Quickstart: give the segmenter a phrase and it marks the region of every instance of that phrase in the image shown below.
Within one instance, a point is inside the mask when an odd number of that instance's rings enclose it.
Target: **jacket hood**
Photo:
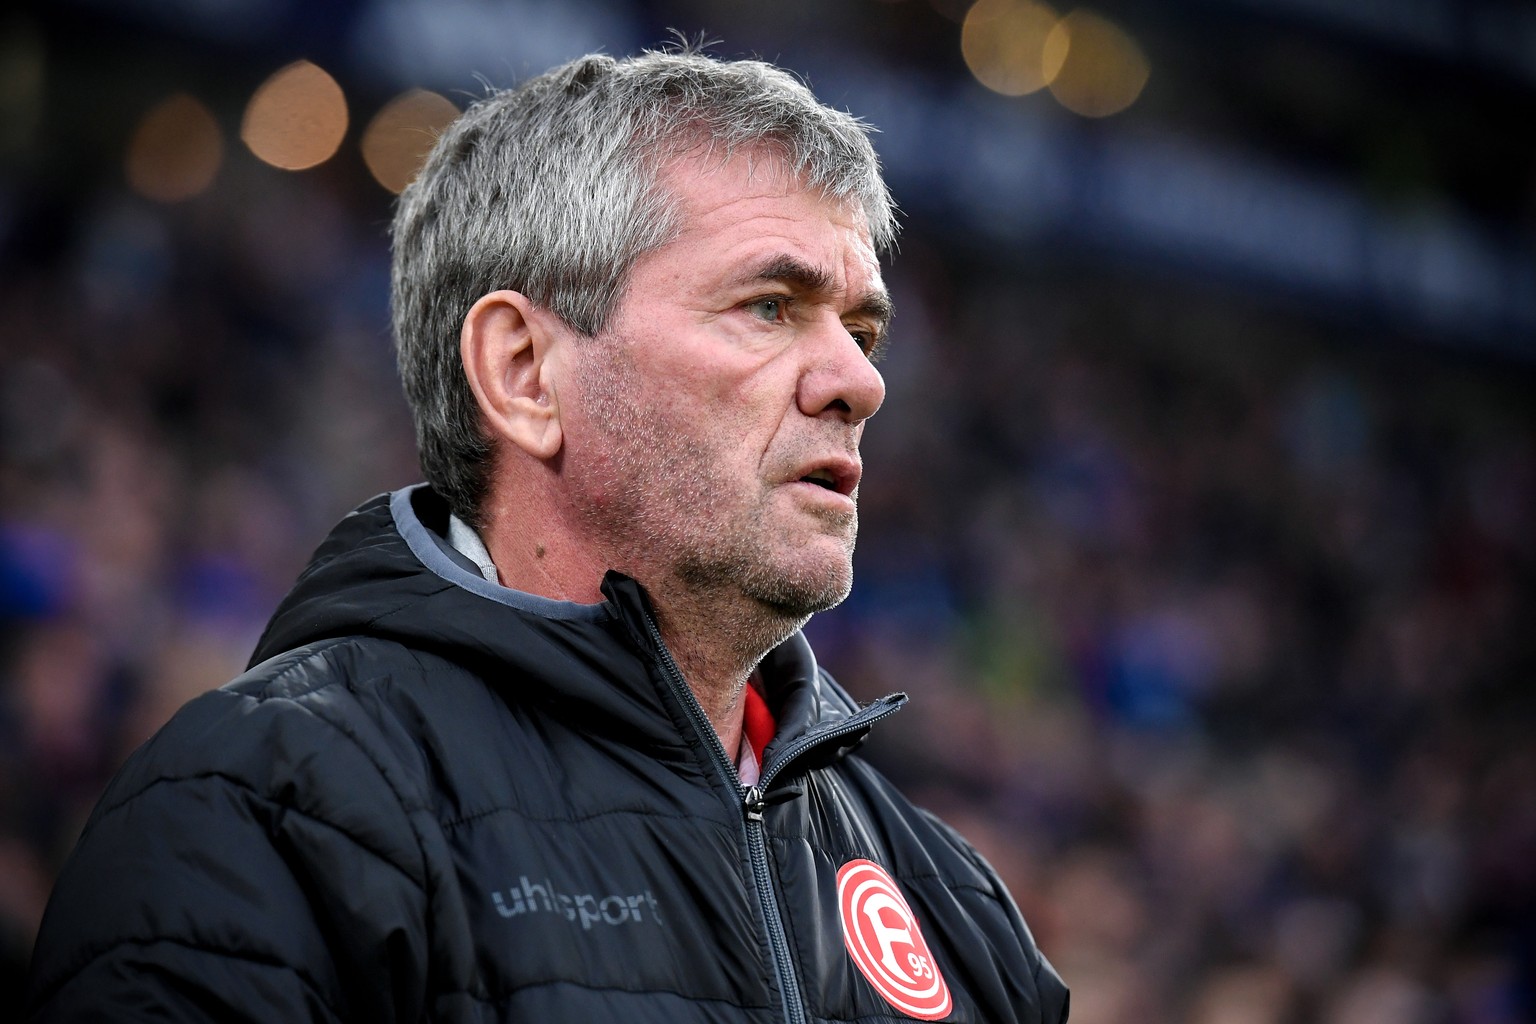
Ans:
[[[512,621],[530,618],[542,623],[601,623],[613,619],[615,610],[608,602],[589,605],[547,599],[486,582],[445,540],[449,512],[445,502],[424,484],[371,498],[346,516],[322,543],[272,617],[252,656],[252,665],[292,649],[321,640],[347,636],[370,636],[437,648],[450,647],[499,658],[515,653],[515,638],[502,634]]]
[[[316,641],[355,636],[389,640],[475,668],[487,680],[515,678],[547,680],[556,690],[551,699],[580,701],[602,716],[617,716],[627,728],[664,722],[675,736],[677,720],[658,683],[661,655],[646,624],[653,620],[649,599],[638,582],[613,571],[603,580],[604,601],[587,605],[539,597],[486,581],[446,540],[449,513],[445,502],[425,484],[373,497],[344,518],[320,546],[271,619],[252,656],[251,666]],[[760,668],[781,729],[775,743],[853,715],[858,707],[817,665],[812,650],[798,631],[765,658]]]

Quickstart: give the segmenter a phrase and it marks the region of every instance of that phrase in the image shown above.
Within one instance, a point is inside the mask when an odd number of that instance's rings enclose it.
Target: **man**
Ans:
[[[1068,998],[995,874],[957,835],[909,804],[850,750],[906,700],[899,693],[860,709],[817,665],[799,626],[849,592],[861,431],[884,397],[872,360],[891,316],[876,257],[892,238],[892,209],[864,128],[771,66],[676,53],[584,58],[477,104],[446,132],[400,204],[394,228],[394,318],[400,366],[429,483],[368,502],[336,527],[273,618],[244,677],[191,703],[128,763],[102,800],[56,890],[38,944],[31,985],[36,1015],[45,1019],[276,1021],[1062,1021]]]

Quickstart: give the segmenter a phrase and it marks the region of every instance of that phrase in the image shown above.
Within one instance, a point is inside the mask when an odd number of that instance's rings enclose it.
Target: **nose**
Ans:
[[[873,416],[883,402],[885,395],[885,380],[857,342],[838,319],[818,326],[814,338],[807,338],[807,359],[801,375],[797,400],[802,413],[811,417],[832,416],[851,424],[857,424]]]

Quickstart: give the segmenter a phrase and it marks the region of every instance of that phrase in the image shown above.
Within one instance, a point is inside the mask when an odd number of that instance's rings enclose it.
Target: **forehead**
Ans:
[[[791,247],[798,256],[829,264],[827,270],[841,274],[843,263],[873,284],[879,280],[879,269],[862,206],[855,200],[830,198],[790,171],[776,155],[759,151],[733,153],[730,157],[694,152],[664,164],[658,178],[676,204],[678,220],[676,236],[664,249],[687,250],[707,246],[719,260],[735,255],[749,256],[755,250]]]

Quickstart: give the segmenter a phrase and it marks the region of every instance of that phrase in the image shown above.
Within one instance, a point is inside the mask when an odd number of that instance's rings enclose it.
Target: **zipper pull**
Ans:
[[[766,804],[762,791],[758,786],[754,785],[748,789],[744,797],[744,804],[747,821],[761,823],[763,819],[763,811]]]
[[[743,798],[747,820],[759,823],[763,821],[765,808],[770,805],[785,803],[803,796],[805,792],[804,786],[796,781],[788,784],[775,786],[771,794],[764,789],[760,783],[748,789]]]

